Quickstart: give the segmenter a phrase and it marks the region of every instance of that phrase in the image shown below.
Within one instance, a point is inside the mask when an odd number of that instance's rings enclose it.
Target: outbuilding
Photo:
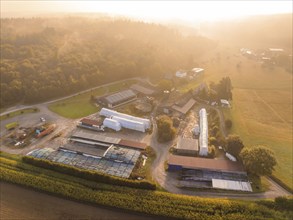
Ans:
[[[136,93],[132,90],[130,89],[122,91],[121,91],[102,98],[98,99],[98,103],[108,107],[111,108],[113,108],[129,102],[134,101],[137,97]]]
[[[198,144],[198,140],[197,139],[187,138],[179,137],[178,140],[177,144],[174,148],[175,152],[178,154],[188,156],[194,156],[198,155],[199,148]]]

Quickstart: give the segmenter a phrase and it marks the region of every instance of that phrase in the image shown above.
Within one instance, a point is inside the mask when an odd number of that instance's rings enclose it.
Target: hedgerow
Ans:
[[[41,167],[47,169],[53,170],[59,172],[74,176],[93,181],[116,185],[131,187],[143,189],[155,190],[157,186],[153,183],[144,180],[140,181],[125,179],[108,175],[106,174],[100,173],[93,171],[80,169],[75,167],[50,161],[49,160],[39,159],[33,157],[27,156],[22,157],[23,162],[31,164],[35,166]]]
[[[195,219],[227,219],[233,220],[246,219],[251,220],[274,219],[278,220],[287,219],[288,213],[274,210],[252,201],[248,202],[234,200],[220,199],[210,199],[172,194],[164,192],[148,190],[112,185],[85,180],[72,176],[26,164],[21,161],[15,161],[9,158],[3,159],[0,155],[1,160],[0,167],[0,179],[6,181],[23,185],[54,194],[68,198],[103,205],[114,207],[155,215],[164,216],[170,218]]]

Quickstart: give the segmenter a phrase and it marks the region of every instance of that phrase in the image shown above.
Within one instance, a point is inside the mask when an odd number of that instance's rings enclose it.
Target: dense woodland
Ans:
[[[20,102],[33,103],[66,95],[108,82],[130,77],[143,76],[157,76],[176,71],[180,68],[193,68],[197,58],[207,51],[217,46],[214,42],[201,36],[183,36],[177,31],[161,25],[118,19],[74,17],[60,18],[1,19],[1,107],[15,104]]]

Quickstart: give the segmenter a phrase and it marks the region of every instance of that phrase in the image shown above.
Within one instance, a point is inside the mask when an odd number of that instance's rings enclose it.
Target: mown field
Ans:
[[[274,175],[291,188],[292,188],[292,178],[293,174],[292,169],[292,81],[292,75],[279,67],[267,68],[269,67],[262,67],[261,63],[246,58],[239,54],[238,49],[226,47],[218,51],[213,55],[209,54],[201,63],[206,69],[205,81],[217,81],[224,76],[230,76],[233,87],[233,101],[231,110],[224,110],[225,117],[233,119],[233,127],[230,133],[239,134],[243,140],[245,145],[249,147],[260,144],[268,147],[273,150],[277,158],[278,162]]]
[[[138,189],[95,182],[64,174],[27,164],[22,161],[20,156],[9,155],[1,152],[0,157],[0,166],[1,170],[0,175],[0,180],[19,184],[64,197],[81,201],[124,209],[152,215],[164,216],[171,218],[194,219],[288,219],[292,218],[292,213],[288,208],[280,206],[277,202],[271,201],[242,201],[222,199],[206,199],[202,198],[170,194],[165,192],[148,190]]]
[[[75,119],[87,116],[94,113],[98,112],[100,109],[99,107],[95,105],[95,103],[91,101],[91,96],[101,96],[110,93],[116,92],[120,90],[128,88],[128,86],[134,83],[136,81],[132,80],[129,80],[129,81],[117,83],[109,86],[101,87],[97,89],[93,89],[92,91],[78,95],[75,96],[64,100],[53,103],[49,105],[49,109],[54,112],[64,117],[68,118]]]

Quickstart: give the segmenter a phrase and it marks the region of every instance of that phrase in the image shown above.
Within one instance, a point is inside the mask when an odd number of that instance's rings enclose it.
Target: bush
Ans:
[[[152,183],[145,180],[140,181],[125,179],[104,174],[92,171],[79,169],[79,168],[74,167],[58,163],[47,160],[34,158],[35,157],[25,156],[22,158],[23,162],[47,169],[53,170],[59,172],[74,176],[93,181],[105,183],[115,185],[131,187],[151,190],[155,190],[156,189],[156,185]]]
[[[173,127],[173,123],[170,117],[166,116],[162,116],[157,120],[158,134],[158,141],[161,142],[167,142],[171,140],[175,137],[176,131],[177,130]]]
[[[232,121],[230,119],[226,119],[225,122],[225,126],[227,130],[228,128],[228,130],[232,128]]]
[[[281,210],[292,211],[293,207],[293,198],[291,197],[292,198],[286,197],[278,197],[274,199],[276,200],[275,201],[276,209]]]
[[[210,137],[209,140],[209,145],[219,146],[217,145],[219,145],[218,140],[214,137]]]
[[[216,150],[215,151],[215,146],[213,145],[211,146],[209,146],[208,153],[208,158],[215,158]]]

